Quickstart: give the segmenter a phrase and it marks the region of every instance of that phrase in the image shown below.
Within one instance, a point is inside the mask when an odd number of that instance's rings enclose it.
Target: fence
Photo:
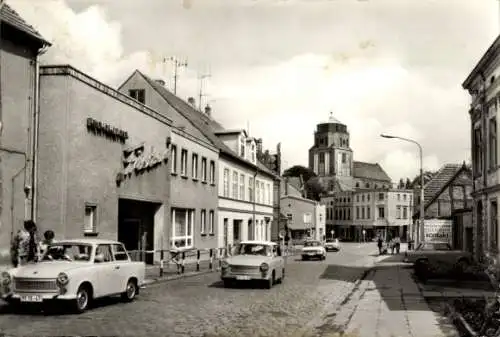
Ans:
[[[212,249],[193,249],[176,251],[162,250],[151,250],[147,251],[139,250],[129,251],[129,255],[133,261],[137,261],[146,262],[147,266],[147,277],[153,277],[157,276],[161,277],[176,274],[183,274],[187,272],[214,271],[220,270],[223,258],[233,255],[230,248],[214,248]],[[295,246],[284,250],[284,256],[296,255],[298,250]]]

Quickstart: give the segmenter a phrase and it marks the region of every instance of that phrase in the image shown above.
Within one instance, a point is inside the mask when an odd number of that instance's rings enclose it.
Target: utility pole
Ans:
[[[171,61],[172,61],[174,68],[174,95],[176,95],[177,87],[178,73],[178,69],[181,67],[187,67],[188,65],[187,60],[185,61],[181,61],[177,59],[178,58],[172,56],[164,59],[164,62]]]
[[[210,78],[211,76],[210,72],[206,73],[203,73],[198,76],[199,82],[200,82],[199,97],[199,102],[198,102],[200,112],[202,109],[202,100],[204,96],[208,96],[202,91],[204,90],[204,86],[203,86],[205,78]]]

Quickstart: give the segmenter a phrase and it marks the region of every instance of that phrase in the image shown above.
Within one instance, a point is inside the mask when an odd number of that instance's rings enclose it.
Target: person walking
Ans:
[[[399,236],[395,238],[395,244],[396,254],[399,254],[400,252],[401,241]]]
[[[36,233],[37,235],[37,228],[35,223],[31,220],[25,220],[24,223],[24,228],[20,229],[13,238],[11,245],[11,261],[14,267],[15,268],[26,264],[30,262],[36,262],[38,257],[38,247]]]
[[[382,255],[382,251],[383,241],[381,237],[382,236],[379,236],[377,242],[378,247],[379,251],[379,255]]]

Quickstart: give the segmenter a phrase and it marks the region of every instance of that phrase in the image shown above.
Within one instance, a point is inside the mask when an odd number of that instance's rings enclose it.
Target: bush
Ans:
[[[456,311],[461,314],[474,331],[479,331],[484,323],[485,317],[486,301],[483,299],[467,299],[458,299],[454,301],[453,305]]]

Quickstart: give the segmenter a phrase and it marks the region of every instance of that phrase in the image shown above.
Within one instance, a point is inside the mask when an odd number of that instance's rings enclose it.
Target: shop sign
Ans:
[[[123,151],[123,169],[121,173],[120,181],[131,175],[132,173],[139,174],[145,171],[148,171],[162,164],[167,162],[170,154],[168,147],[162,151],[156,151],[152,146],[148,152],[144,151],[144,147],[145,146],[141,145],[133,149],[128,149]]]
[[[87,128],[90,132],[117,140],[123,143],[128,137],[128,133],[125,131],[112,126],[109,124],[107,124],[89,117],[87,120]]]
[[[453,236],[452,225],[452,220],[432,219],[426,219],[424,222],[425,241],[443,242],[443,241],[447,242],[451,244]]]

